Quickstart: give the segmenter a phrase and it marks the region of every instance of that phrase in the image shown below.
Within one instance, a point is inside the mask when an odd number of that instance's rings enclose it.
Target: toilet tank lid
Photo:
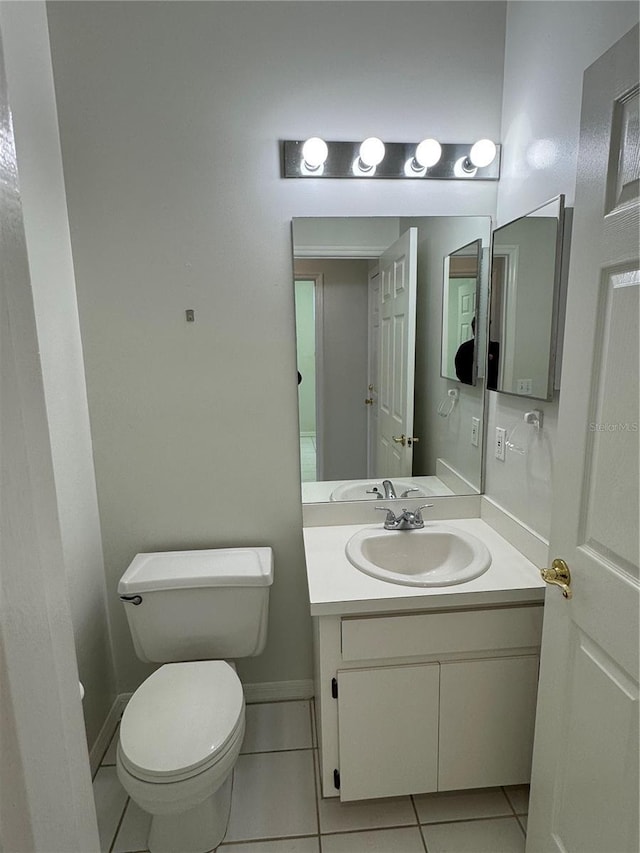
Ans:
[[[137,554],[119,581],[118,594],[126,594],[182,588],[269,586],[273,581],[273,556],[271,547],[238,548],[144,553]]]

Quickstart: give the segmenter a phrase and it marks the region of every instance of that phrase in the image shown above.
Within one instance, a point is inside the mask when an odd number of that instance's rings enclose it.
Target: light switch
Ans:
[[[495,457],[500,461],[505,461],[506,432],[506,429],[497,427],[495,435]]]
[[[472,445],[478,447],[479,443],[480,419],[476,417],[472,417],[471,422],[471,441]]]

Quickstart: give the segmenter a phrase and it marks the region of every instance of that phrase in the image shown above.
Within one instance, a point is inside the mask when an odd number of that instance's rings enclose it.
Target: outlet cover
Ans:
[[[505,461],[506,437],[506,429],[497,427],[495,435],[495,457],[500,461]]]
[[[516,384],[517,388],[516,389],[518,394],[531,395],[533,390],[532,385],[533,384],[532,379],[518,379]]]
[[[476,447],[479,447],[479,443],[480,419],[476,417],[472,417],[471,422],[471,444]]]

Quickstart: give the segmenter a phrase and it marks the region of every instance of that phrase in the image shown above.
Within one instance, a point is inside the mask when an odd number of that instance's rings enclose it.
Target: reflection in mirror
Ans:
[[[560,272],[564,214],[564,196],[560,196],[547,204],[495,231],[493,239],[488,382],[487,388],[501,392],[544,400],[552,399],[556,356],[556,344],[560,291]]]
[[[468,385],[475,385],[477,372],[477,351],[475,345],[475,318],[482,247],[481,241],[477,240],[451,253],[445,258],[444,273],[444,285],[442,315],[442,332],[441,375],[445,378],[456,380]]]
[[[293,242],[298,369],[302,379],[298,386],[303,501],[358,500],[480,493],[484,380],[469,387],[440,375],[444,259],[455,250],[472,244],[488,252],[491,225],[489,217],[328,217],[293,220]],[[477,310],[479,340],[486,341],[488,282],[484,264],[478,281]]]

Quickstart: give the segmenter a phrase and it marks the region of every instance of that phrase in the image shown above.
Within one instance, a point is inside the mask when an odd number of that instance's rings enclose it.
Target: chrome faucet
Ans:
[[[366,491],[366,494],[375,494],[378,499],[395,500],[397,497],[394,486],[391,480],[386,479],[382,483],[382,487],[384,491],[384,495],[377,486],[373,486],[372,490]],[[406,492],[402,496],[406,498],[407,494]]]
[[[387,480],[383,480],[382,484],[384,491],[384,499],[397,499],[395,489],[391,480],[385,479]]]
[[[389,530],[403,530],[422,529],[424,526],[424,520],[422,514],[423,509],[434,506],[430,504],[426,504],[413,511],[404,508],[397,517],[391,509],[376,506],[373,509],[387,511],[387,516],[384,522],[384,529]]]

